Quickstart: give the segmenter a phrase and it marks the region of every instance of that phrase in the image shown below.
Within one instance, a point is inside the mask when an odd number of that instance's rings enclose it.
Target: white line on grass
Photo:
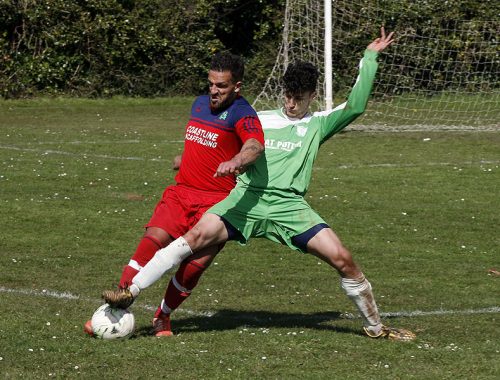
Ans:
[[[166,161],[166,160],[154,158],[150,159],[146,159],[142,157],[135,157],[131,156],[129,157],[115,156],[95,154],[81,153],[74,153],[56,150],[51,150],[28,148],[21,148],[13,146],[8,146],[0,145],[0,149],[13,150],[27,152],[35,152],[40,153],[44,155],[55,154],[75,157],[90,158],[99,158],[115,160],[123,160],[146,161]]]
[[[0,293],[8,293],[24,295],[43,296],[62,299],[84,299],[78,295],[74,295],[68,292],[62,292],[52,291],[44,289],[40,291],[28,289],[16,289],[6,288],[2,286],[0,288]]]
[[[398,168],[430,166],[453,166],[476,165],[495,165],[500,164],[499,160],[481,160],[477,161],[468,161],[455,163],[451,162],[431,162],[400,164],[390,163],[368,164],[361,165],[341,164],[336,167],[340,169],[373,168]],[[10,146],[0,145],[0,149],[42,153],[43,155],[56,154],[76,157],[89,158],[100,158],[114,160],[148,161],[152,161],[163,162],[168,160],[156,158],[147,159],[143,157],[136,157],[132,156],[128,157],[83,153],[74,153],[57,150],[50,150],[30,148],[22,148],[14,146]],[[324,170],[323,168],[316,166],[313,170],[318,171]],[[175,142],[184,142],[182,141],[172,141]]]
[[[465,125],[427,125],[423,124],[407,125],[393,125],[391,126],[383,124],[370,124],[368,125],[358,124],[347,126],[346,131],[353,131],[375,133],[381,132],[384,133],[427,132],[498,132],[500,129],[500,124],[479,125],[475,126]]]
[[[465,315],[500,313],[500,306],[493,306],[489,307],[476,309],[452,310],[438,309],[440,310],[422,311],[418,310],[412,311],[388,312],[384,312],[380,313],[382,318],[397,317],[407,318],[425,316]],[[69,292],[61,292],[43,289],[42,291],[27,289],[13,289],[0,286],[0,293],[6,293],[39,297],[48,297],[60,299],[90,301],[94,303],[98,303],[98,300],[73,294]],[[175,312],[195,316],[212,317],[218,313],[214,311],[209,311],[199,312],[181,308]],[[346,319],[353,319],[360,318],[353,314],[347,313],[343,313],[339,318]],[[149,305],[140,305],[136,305],[144,310],[156,311],[157,307]],[[244,314],[254,320],[260,318],[255,318],[251,312]],[[289,318],[278,318],[281,320],[291,320],[297,318],[292,316]],[[300,318],[311,319],[304,315]],[[314,315],[309,317],[315,319]],[[321,319],[325,319],[323,316]]]
[[[500,313],[500,307],[496,306],[491,307],[478,309],[450,310],[446,310],[422,311],[418,310],[406,312],[405,311],[399,312],[391,312],[381,313],[381,317],[411,317],[441,315],[470,315],[475,314],[496,313]]]
[[[131,139],[129,140],[108,140],[86,141],[82,140],[62,141],[37,141],[30,144],[42,146],[43,145],[95,145],[100,144],[98,145],[108,144],[112,145],[123,144],[147,144],[146,142],[141,140],[135,139]],[[160,144],[177,144],[184,143],[184,140],[162,140]]]
[[[388,163],[371,164],[359,165],[340,165],[336,168],[341,169],[346,169],[367,168],[365,167],[374,168],[406,168],[428,166],[454,166],[477,165],[493,165],[500,164],[500,161],[492,161],[481,160],[477,161],[466,161],[457,163],[447,162],[427,162],[415,164],[415,163],[402,164]],[[322,170],[322,168],[318,167],[314,170]]]

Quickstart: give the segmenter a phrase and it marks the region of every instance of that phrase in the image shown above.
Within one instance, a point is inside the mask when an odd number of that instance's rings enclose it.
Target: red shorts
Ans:
[[[203,191],[177,185],[173,185],[166,188],[161,199],[156,206],[152,216],[146,227],[158,227],[166,231],[169,235],[175,239],[183,235],[196,224],[207,209],[227,197],[228,193]]]

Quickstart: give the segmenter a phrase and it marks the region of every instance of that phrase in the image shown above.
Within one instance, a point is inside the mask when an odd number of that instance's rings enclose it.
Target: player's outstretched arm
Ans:
[[[243,173],[249,165],[253,164],[259,157],[263,153],[264,149],[264,145],[260,143],[257,139],[249,138],[243,145],[239,153],[232,158],[231,160],[221,163],[217,169],[213,177],[220,177],[235,174],[235,175]]]
[[[381,36],[377,38],[367,46],[367,50],[372,50],[377,52],[381,52],[391,44],[392,44],[394,40],[393,38],[394,32],[390,32],[387,36],[384,27],[381,27]]]
[[[324,139],[326,139],[337,133],[351,123],[365,111],[377,69],[378,65],[376,60],[378,53],[386,48],[393,43],[394,31],[387,35],[383,26],[380,30],[380,36],[374,40],[368,45],[363,58],[358,77],[354,86],[349,95],[347,102],[340,106],[326,117],[325,122],[323,127]]]

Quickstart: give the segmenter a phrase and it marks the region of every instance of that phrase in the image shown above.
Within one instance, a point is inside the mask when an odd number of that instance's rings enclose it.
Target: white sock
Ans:
[[[133,284],[130,288],[130,290],[135,297],[134,292],[140,293],[138,292],[148,287],[158,280],[169,270],[178,265],[186,258],[192,254],[191,248],[183,237],[180,237],[166,247],[157,251],[154,256],[140,271],[132,280]]]
[[[362,316],[364,327],[377,336],[380,332],[382,327],[378,310],[372,291],[371,285],[363,275],[361,278],[357,279],[341,278],[341,285],[347,295],[353,302]]]
[[[136,285],[132,283],[129,288],[129,289],[135,299],[139,294],[140,292],[140,288]]]

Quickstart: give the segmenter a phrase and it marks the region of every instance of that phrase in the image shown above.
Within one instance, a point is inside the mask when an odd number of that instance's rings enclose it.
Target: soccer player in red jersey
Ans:
[[[240,94],[244,70],[244,63],[240,57],[224,52],[213,56],[208,74],[209,94],[197,97],[192,105],[190,117],[186,127],[182,164],[175,178],[176,184],[167,187],[156,207],[150,220],[145,226],[146,230],[128,264],[124,267],[119,284],[119,288],[128,288],[132,279],[154,255],[156,251],[166,246],[185,233],[196,224],[206,210],[226,197],[237,181],[234,176],[242,172],[258,158],[265,148],[262,127],[255,111]],[[193,288],[204,269],[209,263],[199,264],[194,256],[187,259],[181,264],[184,271],[195,273],[190,279],[190,283],[175,284],[181,289]],[[215,254],[222,246],[207,247],[205,254],[210,253]],[[85,324],[85,332],[92,334],[90,321]],[[166,322],[155,318],[153,324],[163,324]],[[163,331],[169,326],[157,326]]]

